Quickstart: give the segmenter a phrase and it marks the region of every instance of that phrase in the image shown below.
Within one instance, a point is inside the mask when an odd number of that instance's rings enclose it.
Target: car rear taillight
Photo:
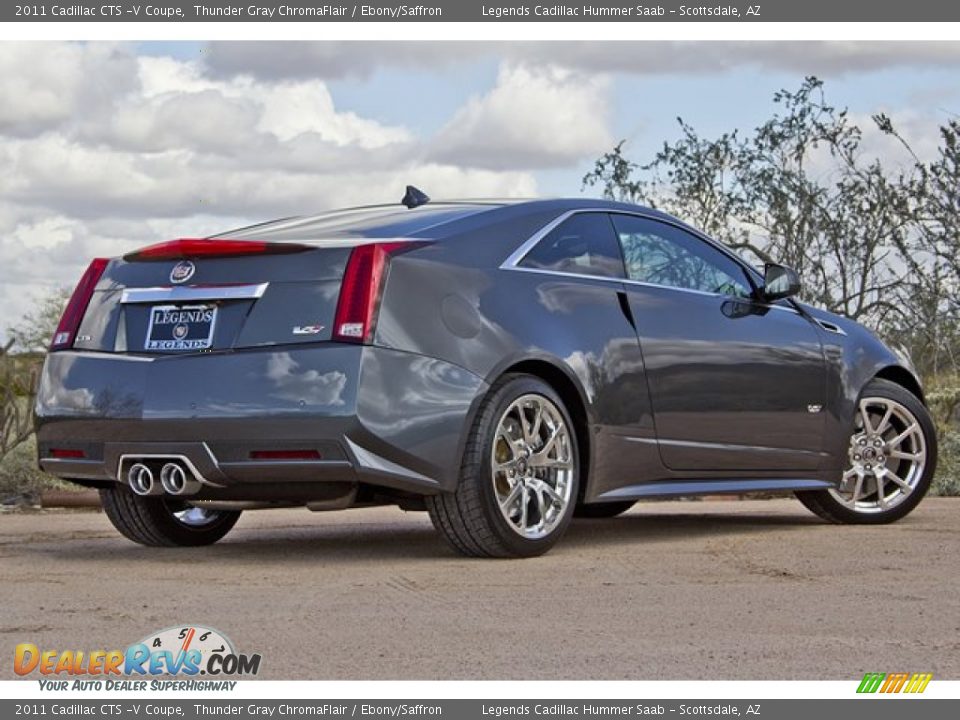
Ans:
[[[73,345],[77,331],[91,299],[95,288],[109,263],[109,259],[97,258],[90,263],[80,280],[65,308],[51,342],[50,351],[69,349]]]
[[[85,453],[82,449],[59,448],[52,448],[50,451],[50,456],[56,459],[85,459]]]
[[[404,252],[423,246],[423,242],[382,242],[354,246],[348,261],[342,283],[332,333],[333,340],[356,343],[366,343],[372,340],[375,323],[389,259],[400,252]]]
[[[144,261],[258,255],[295,253],[310,250],[309,246],[292,243],[276,243],[248,240],[192,238],[182,238],[156,244],[146,247],[124,256],[126,261]]]

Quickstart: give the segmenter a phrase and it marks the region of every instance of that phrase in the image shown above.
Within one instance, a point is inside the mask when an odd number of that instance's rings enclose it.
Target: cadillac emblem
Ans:
[[[192,261],[186,260],[182,260],[175,265],[171,271],[170,276],[170,282],[177,284],[183,283],[192,278],[197,268]]]

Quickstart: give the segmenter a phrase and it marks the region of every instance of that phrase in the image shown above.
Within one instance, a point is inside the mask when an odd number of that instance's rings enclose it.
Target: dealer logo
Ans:
[[[151,634],[122,650],[43,650],[35,643],[21,643],[16,646],[14,656],[14,672],[21,677],[36,673],[45,678],[77,676],[85,677],[85,681],[75,680],[73,689],[101,689],[96,687],[89,687],[89,683],[103,677],[108,689],[124,689],[120,676],[150,678],[165,676],[218,680],[243,676],[256,676],[260,670],[261,654],[238,654],[229,638],[215,629],[199,625],[172,626]],[[42,685],[50,685],[50,689],[66,689],[66,682],[48,681]]]
[[[196,270],[195,264],[191,261],[187,260],[183,260],[176,264],[171,271],[169,281],[175,284],[180,284],[192,278]]]

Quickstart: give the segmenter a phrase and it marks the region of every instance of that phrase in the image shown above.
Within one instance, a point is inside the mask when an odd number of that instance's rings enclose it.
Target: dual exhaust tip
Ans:
[[[201,482],[181,464],[176,462],[169,462],[152,466],[141,462],[132,464],[127,473],[127,484],[135,494],[142,496],[156,496],[165,493],[176,496],[183,496],[196,494],[202,487]]]

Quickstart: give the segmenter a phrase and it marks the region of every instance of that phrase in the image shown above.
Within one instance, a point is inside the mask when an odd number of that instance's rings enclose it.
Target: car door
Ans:
[[[609,432],[631,435],[647,431],[653,437],[652,414],[639,342],[629,316],[624,307],[625,295],[621,282],[625,276],[622,253],[606,213],[575,213],[548,231],[521,260],[517,269],[537,273],[539,277],[530,287],[537,299],[534,304],[549,311],[547,318],[542,315],[533,322],[523,313],[516,318],[524,325],[523,335],[531,344],[563,360],[580,381],[602,433]]]
[[[660,454],[666,467],[682,471],[799,471],[816,469],[822,457],[825,397],[825,364],[819,336],[811,321],[787,302],[768,304],[754,300],[754,288],[743,266],[723,251],[677,225],[642,216],[610,214],[624,253],[627,276],[625,283],[645,363]]]
[[[586,401],[591,430],[588,498],[635,481],[634,479],[662,475],[663,470],[656,444],[651,406],[642,355],[622,282],[625,276],[621,249],[607,213],[587,211],[570,214],[544,229],[531,249],[521,249],[522,256],[512,268],[522,272],[518,284],[506,279],[497,286],[497,298],[489,301],[508,303],[516,311],[499,313],[509,334],[523,337],[528,345],[526,352],[534,351],[559,358],[578,379]],[[633,442],[639,437],[649,442]]]

